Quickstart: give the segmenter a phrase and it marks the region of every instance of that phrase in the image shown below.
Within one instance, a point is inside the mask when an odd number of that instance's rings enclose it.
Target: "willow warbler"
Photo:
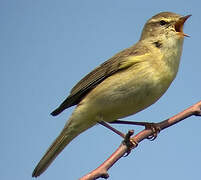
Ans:
[[[123,50],[96,68],[77,83],[72,89],[70,94],[58,108],[51,113],[54,117],[67,108],[72,106],[77,105],[68,121],[60,134],[49,148],[34,170],[32,176],[36,177],[43,173],[62,150],[68,144],[78,135],[96,124],[100,121],[112,122],[117,119],[132,115],[146,108],[156,102],[166,91],[176,76],[180,61],[184,37],[188,35],[183,33],[183,26],[185,22],[190,16],[183,16],[169,12],[163,12],[154,16],[146,22],[139,41],[134,45],[129,48]]]

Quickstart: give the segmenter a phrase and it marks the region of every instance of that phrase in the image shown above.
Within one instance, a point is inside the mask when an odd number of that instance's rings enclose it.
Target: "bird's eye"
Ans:
[[[167,22],[163,20],[161,20],[160,23],[161,26],[163,26],[167,24]]]

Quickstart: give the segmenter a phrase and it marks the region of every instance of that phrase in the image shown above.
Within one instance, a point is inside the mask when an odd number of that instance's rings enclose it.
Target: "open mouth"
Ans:
[[[183,28],[185,21],[192,15],[186,15],[188,16],[184,16],[179,19],[175,24],[175,31],[179,33],[179,35],[184,36],[190,37],[188,35],[183,32]]]

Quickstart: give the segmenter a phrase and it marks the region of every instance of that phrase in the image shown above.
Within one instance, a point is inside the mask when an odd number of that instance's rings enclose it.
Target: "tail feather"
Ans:
[[[90,113],[85,113],[85,111],[83,111],[82,107],[86,108],[85,106],[81,106],[81,105],[77,108],[76,108],[72,115],[65,125],[64,129],[62,131],[49,148],[38,164],[34,170],[32,174],[32,177],[36,177],[42,174],[49,166],[62,150],[77,136],[84,131],[93,126],[97,123],[96,122],[91,120],[91,115],[88,114]]]
[[[65,128],[49,148],[34,170],[32,174],[32,177],[36,177],[42,174],[49,166],[52,162],[65,147],[76,135],[74,136],[70,135],[66,133],[66,128]]]

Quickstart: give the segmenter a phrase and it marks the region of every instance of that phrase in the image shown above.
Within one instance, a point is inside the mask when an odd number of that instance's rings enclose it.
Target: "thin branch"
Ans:
[[[131,137],[130,140],[132,142],[133,146],[132,148],[126,143],[121,143],[121,144],[114,153],[97,168],[84,176],[78,180],[94,180],[99,178],[103,178],[107,179],[109,177],[108,170],[122,157],[127,153],[132,150],[136,148],[138,143],[139,143],[143,140],[146,139],[152,135],[153,133],[151,129],[145,129],[143,130],[137,134]],[[199,101],[199,102],[190,107],[174,116],[168,119],[158,123],[156,123],[158,127],[159,127],[161,131],[185,119],[193,115],[197,116],[201,116],[201,101]]]

